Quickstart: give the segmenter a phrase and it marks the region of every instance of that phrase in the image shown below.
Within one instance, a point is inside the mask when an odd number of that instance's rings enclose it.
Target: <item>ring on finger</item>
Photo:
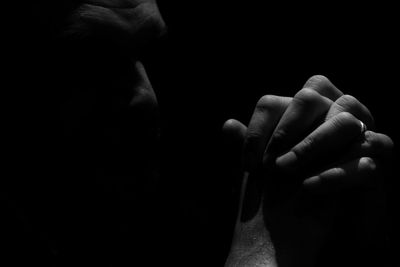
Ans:
[[[361,132],[361,134],[364,134],[367,130],[367,126],[360,120]]]

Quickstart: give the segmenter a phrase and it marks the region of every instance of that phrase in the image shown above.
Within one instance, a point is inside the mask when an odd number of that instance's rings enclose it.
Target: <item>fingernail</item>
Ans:
[[[297,157],[295,153],[291,151],[283,155],[276,159],[276,165],[280,168],[289,170],[294,168],[295,166],[296,168],[297,161]]]

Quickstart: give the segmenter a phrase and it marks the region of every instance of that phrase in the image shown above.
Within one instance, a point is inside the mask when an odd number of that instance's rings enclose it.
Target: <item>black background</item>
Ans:
[[[156,226],[162,238],[149,241],[154,250],[143,256],[148,261],[141,267],[152,263],[171,262],[177,266],[222,266],[229,248],[235,209],[234,181],[230,180],[228,166],[224,156],[221,126],[226,119],[235,118],[246,124],[249,120],[256,102],[262,95],[269,94],[292,96],[299,90],[309,77],[316,74],[326,75],[341,91],[355,96],[369,108],[376,119],[378,131],[389,135],[397,144],[398,136],[397,124],[398,50],[396,19],[393,6],[365,4],[353,5],[333,3],[321,5],[309,4],[270,3],[234,1],[202,2],[180,1],[159,1],[160,10],[168,26],[168,35],[159,42],[148,46],[141,57],[159,100],[161,111],[162,133],[161,167],[162,172],[161,193],[156,199],[162,201]],[[31,46],[31,41],[36,42],[36,24],[31,21],[31,25],[25,27],[18,45],[10,50],[15,57],[11,66],[17,70],[12,77],[11,91],[18,93],[12,96],[12,113],[19,116],[8,116],[11,126],[7,128],[12,136],[10,144],[18,143],[19,152],[7,152],[16,177],[28,160],[21,149],[26,133],[33,128],[23,126],[25,121],[30,126],[32,118],[23,115],[35,107],[29,100],[40,98],[31,91],[40,92],[40,84],[34,77],[39,74],[34,68],[38,61],[28,62],[31,58],[24,53],[25,48]],[[51,250],[54,246],[43,233],[36,233],[26,221],[16,216],[10,202],[6,202],[6,223],[4,228],[7,233],[4,244],[12,250],[11,257],[17,263],[23,258],[29,262],[31,258],[40,261],[45,259],[50,263],[60,261]],[[397,228],[397,176],[394,171],[387,181],[389,210],[388,231],[391,245],[388,257],[393,256],[395,240],[399,237]],[[56,101],[49,97],[37,103]],[[95,262],[100,262],[104,257],[100,256]],[[26,120],[14,121],[22,117]],[[14,179],[12,175],[5,179]]]
[[[343,92],[355,96],[370,109],[376,121],[377,131],[390,135],[396,143],[398,135],[396,124],[398,114],[397,107],[398,48],[396,18],[392,6],[383,4],[343,4],[337,3],[313,4],[269,3],[234,1],[220,1],[211,3],[193,4],[175,0],[173,4],[160,2],[161,11],[169,27],[169,37],[161,65],[153,63],[158,69],[153,72],[158,77],[152,81],[156,89],[160,88],[161,104],[169,123],[171,134],[177,140],[184,140],[181,154],[186,155],[195,150],[195,158],[189,157],[184,164],[189,171],[195,169],[197,173],[189,180],[185,174],[176,184],[177,188],[187,188],[183,194],[188,212],[194,219],[187,229],[206,229],[197,233],[199,252],[205,247],[209,248],[213,259],[223,262],[220,252],[227,249],[224,239],[230,234],[226,229],[228,214],[225,209],[229,202],[225,196],[229,193],[226,183],[221,176],[215,174],[219,172],[223,173],[220,155],[213,152],[216,147],[221,147],[219,138],[221,125],[227,118],[236,118],[246,124],[249,120],[256,102],[263,94],[294,95],[311,75],[320,74],[325,75]],[[397,174],[393,173],[387,182],[391,230],[389,230],[392,248],[398,236],[396,215],[398,198],[396,193],[398,186]],[[172,61],[173,65],[169,72],[164,72]],[[179,105],[167,105],[179,99]],[[209,259],[205,256],[204,263],[210,263]],[[163,88],[168,88],[169,92],[162,92]]]

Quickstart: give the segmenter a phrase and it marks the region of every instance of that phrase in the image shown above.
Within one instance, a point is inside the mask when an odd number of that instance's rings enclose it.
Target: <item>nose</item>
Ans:
[[[133,97],[128,105],[133,109],[142,111],[143,112],[154,113],[157,108],[157,100],[156,95],[148,78],[144,67],[141,62],[137,61],[134,67],[134,74],[137,78],[137,79],[133,87]]]

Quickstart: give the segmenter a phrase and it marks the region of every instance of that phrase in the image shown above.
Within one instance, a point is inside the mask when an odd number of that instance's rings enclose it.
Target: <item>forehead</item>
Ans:
[[[152,7],[157,8],[157,4],[155,0],[59,0],[55,1],[51,0],[42,0],[34,3],[30,2],[28,5],[28,10],[33,17],[34,21],[33,22],[39,23],[43,27],[52,27],[54,28],[64,23],[72,13],[80,8],[84,5],[96,6],[100,8],[108,9],[132,9],[132,10],[139,6],[144,4]]]
[[[125,46],[135,47],[140,43],[145,43],[150,39],[154,39],[165,32],[165,23],[159,11],[157,4],[155,0],[77,0],[69,1],[65,0],[57,1],[43,0],[38,3],[30,6],[31,11],[33,18],[28,26],[39,39],[45,40],[54,36],[62,36],[71,39],[98,39],[116,42]]]

